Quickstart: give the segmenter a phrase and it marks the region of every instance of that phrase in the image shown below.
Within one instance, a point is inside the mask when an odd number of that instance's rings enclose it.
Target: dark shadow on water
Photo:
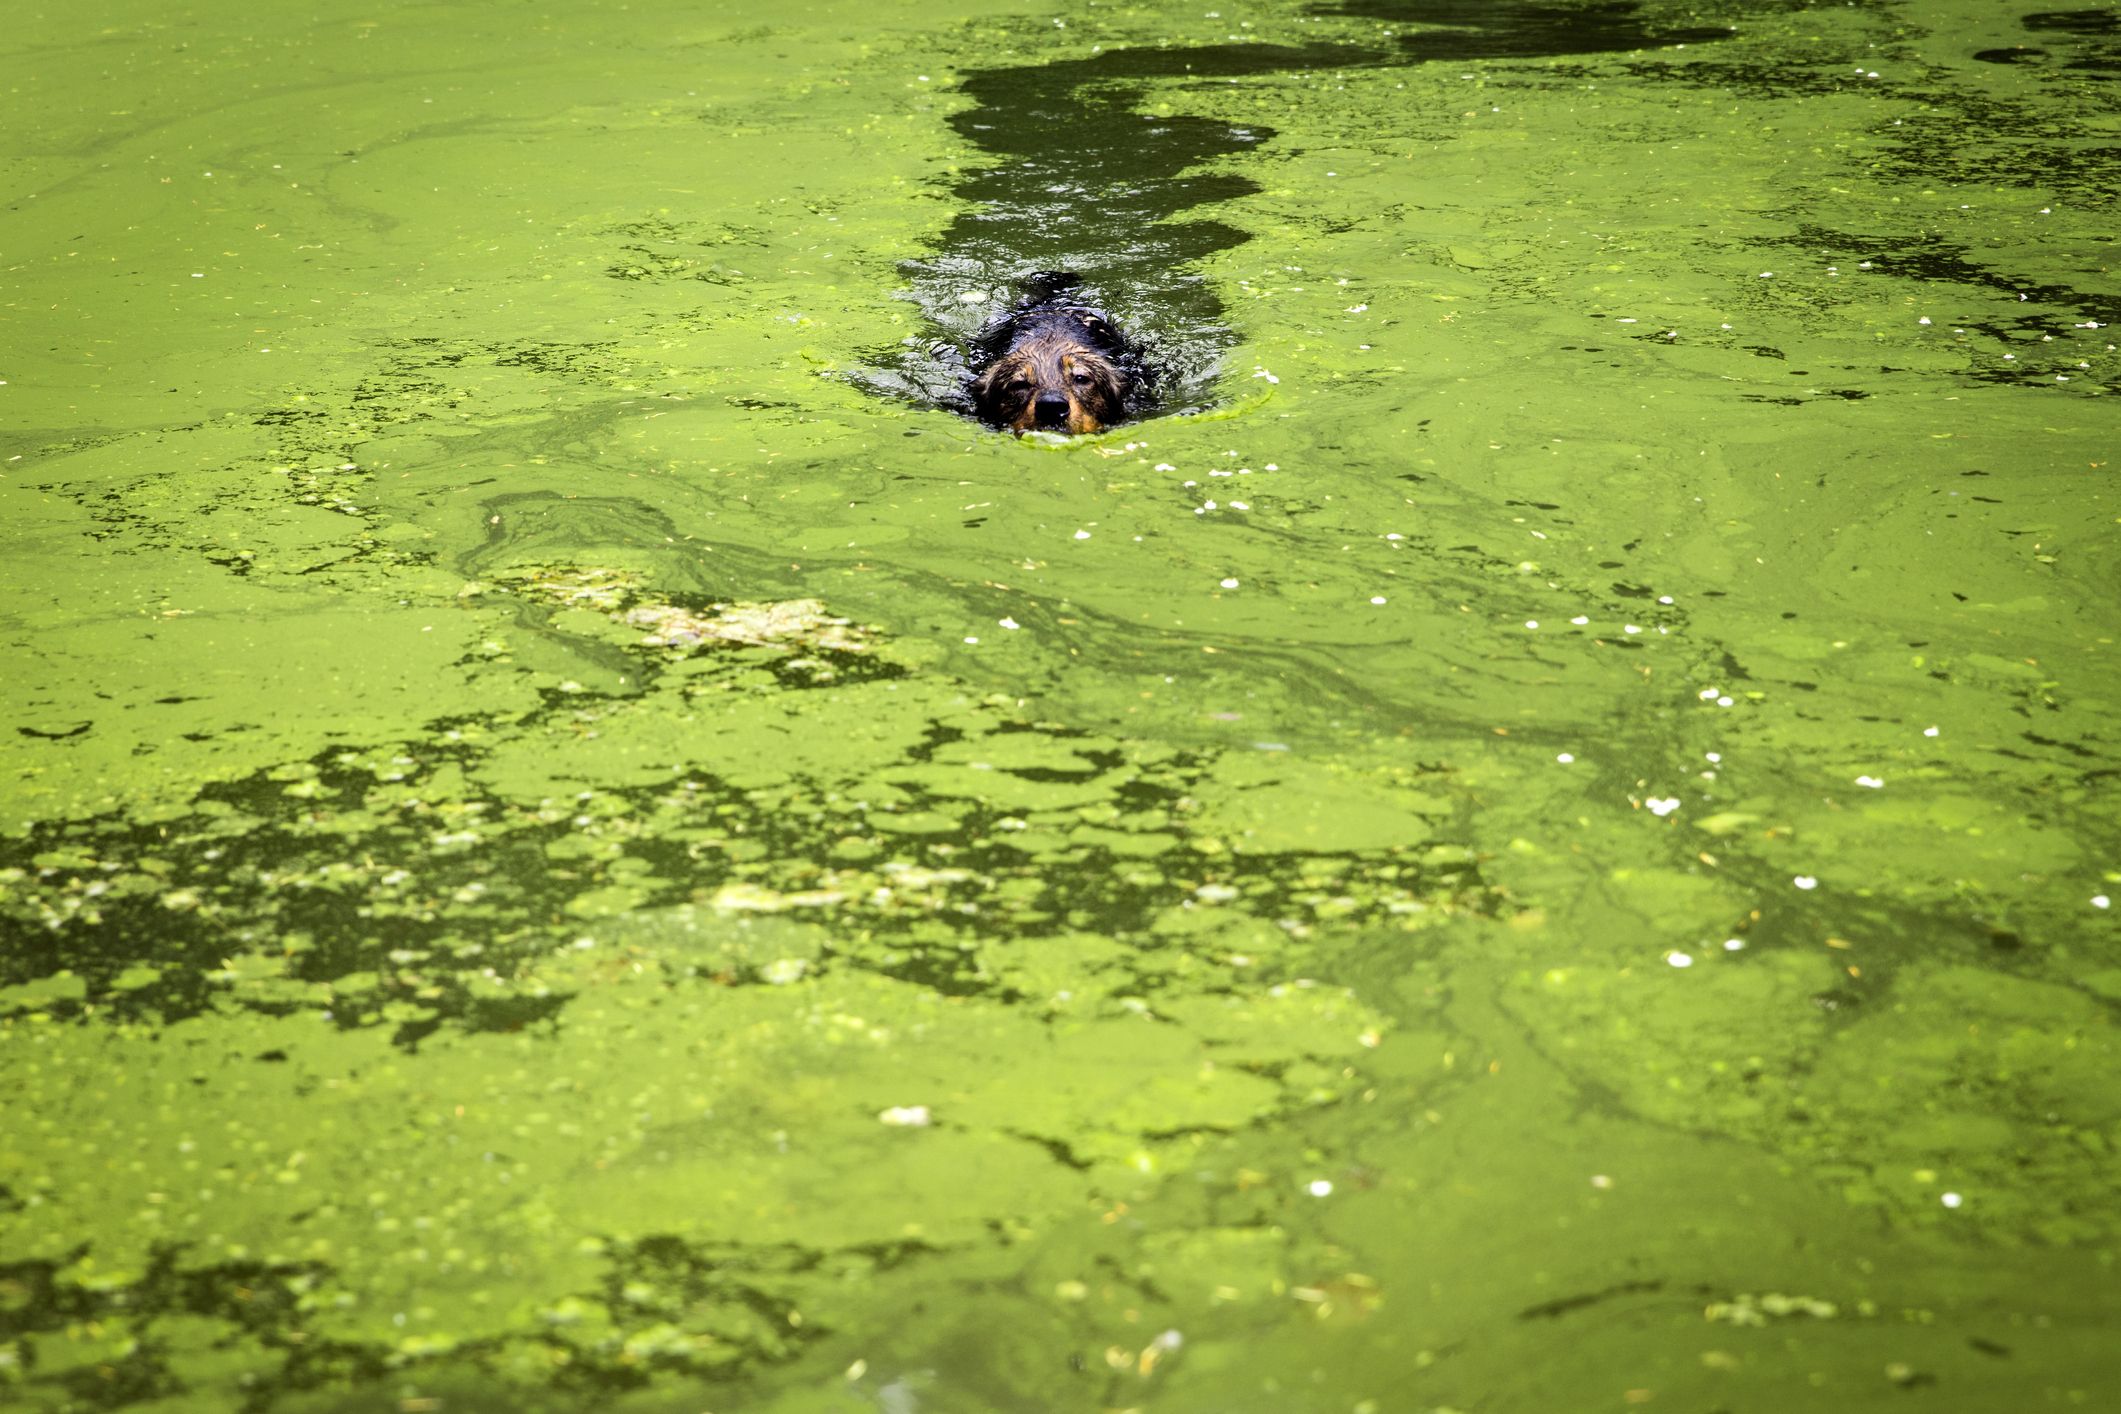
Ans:
[[[1403,64],[1448,60],[1545,58],[1615,52],[1726,40],[1733,32],[1725,26],[1657,29],[1646,23],[1635,0],[1605,0],[1601,3],[1515,3],[1493,0],[1348,0],[1344,3],[1312,6],[1312,15],[1373,20],[1393,30],[1387,38],[1397,52],[1384,62]],[[1416,26],[1410,33],[1397,27]]]
[[[1261,43],[1121,48],[1077,59],[970,70],[959,90],[974,103],[949,121],[989,162],[953,185],[959,211],[940,235],[933,254],[902,267],[933,332],[885,355],[859,380],[876,391],[969,413],[961,364],[929,352],[938,343],[961,351],[1010,303],[1023,276],[1038,270],[1069,270],[1084,277],[1083,302],[1103,306],[1141,344],[1156,369],[1161,410],[1190,411],[1209,403],[1220,360],[1233,339],[1222,302],[1199,271],[1206,258],[1249,241],[1251,233],[1222,220],[1190,214],[1261,190],[1229,163],[1277,136],[1271,127],[1186,114],[1159,116],[1141,110],[1147,89],[1227,84],[1268,75],[1412,65],[1437,60],[1519,59],[1628,50],[1728,38],[1726,28],[1653,31],[1630,2],[1574,5],[1496,0],[1352,0],[1311,8],[1314,15],[1376,22],[1375,41],[1286,46]]]

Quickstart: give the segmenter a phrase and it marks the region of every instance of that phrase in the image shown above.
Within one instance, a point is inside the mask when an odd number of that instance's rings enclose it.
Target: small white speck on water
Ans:
[[[1734,937],[1725,939],[1722,945],[1726,951],[1734,952],[1744,950],[1745,944],[1742,939]]]
[[[1539,622],[1536,620],[1525,620],[1524,627],[1529,630],[1535,630],[1539,628]]]
[[[1373,605],[1381,606],[1387,603],[1387,599],[1383,596],[1372,596],[1369,601]]]
[[[1555,758],[1557,763],[1566,765],[1574,763],[1576,757],[1571,753],[1563,752],[1557,754]]]
[[[1011,617],[1003,617],[997,621],[1000,627],[1010,630],[1015,630],[1020,628],[1020,624]]]
[[[1931,738],[1937,738],[1940,734],[1940,729],[1935,726],[1931,726],[1924,729],[1922,734],[1926,737]]]
[[[1868,775],[1861,775],[1855,778],[1855,784],[1866,788],[1877,789],[1883,787],[1884,781],[1880,778]]]
[[[1964,1200],[1962,1195],[1956,1192],[1946,1192],[1940,1195],[1940,1203],[1949,1209],[1956,1209],[1962,1206]]]
[[[1623,626],[1624,633],[1630,635],[1638,634],[1643,631],[1639,625],[1628,624]]]
[[[1713,764],[1721,763],[1722,757],[1719,752],[1707,752],[1704,759]]]
[[[1793,876],[1792,882],[1797,889],[1804,891],[1810,891],[1816,889],[1819,881],[1815,876]]]
[[[1239,587],[1240,581],[1235,578],[1225,578],[1220,581],[1220,587],[1227,589],[1235,589]]]
[[[970,645],[977,645],[980,641],[978,637],[974,636],[966,636],[963,640],[964,643]]]
[[[1670,966],[1682,969],[1690,967],[1694,964],[1694,957],[1684,952],[1673,951],[1666,954],[1665,959]]]
[[[1091,538],[1091,533],[1086,530],[1079,530],[1074,533],[1073,538],[1078,541],[1082,541]]]
[[[1333,1185],[1329,1180],[1317,1179],[1307,1183],[1307,1190],[1311,1196],[1322,1198],[1330,1195],[1333,1191]]]
[[[1569,622],[1573,625],[1578,626],[1584,626],[1588,625],[1590,621],[1588,616],[1580,615],[1571,618]]]
[[[1645,799],[1644,806],[1654,815],[1661,818],[1677,811],[1681,806],[1681,801],[1677,798],[1652,798]]]
[[[2108,895],[2100,894],[2091,897],[2090,902],[2093,907],[2104,910],[2110,908],[2111,900]]]

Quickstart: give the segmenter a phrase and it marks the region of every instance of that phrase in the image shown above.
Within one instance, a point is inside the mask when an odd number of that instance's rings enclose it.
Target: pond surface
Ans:
[[[2121,50],[2111,12],[2038,0],[987,4],[121,4],[12,16],[0,229],[0,1082],[0,1403],[33,1411],[1186,1411],[1960,1410],[2099,1407],[2119,1378],[2121,709],[2116,246]],[[1011,438],[939,408],[941,364],[1037,269],[1070,269],[1164,364],[1164,413],[1091,438]]]

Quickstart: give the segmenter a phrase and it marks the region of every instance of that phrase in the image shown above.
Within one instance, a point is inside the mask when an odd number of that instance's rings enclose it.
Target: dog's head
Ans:
[[[1018,432],[1036,430],[1074,434],[1093,433],[1123,418],[1139,377],[1130,367],[1125,343],[1100,313],[1085,308],[1071,306],[1028,310],[1012,318],[1000,332],[999,350],[972,383],[970,391],[978,416],[994,425]]]

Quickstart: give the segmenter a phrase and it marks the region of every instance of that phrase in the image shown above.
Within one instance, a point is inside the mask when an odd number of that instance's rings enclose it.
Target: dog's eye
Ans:
[[[1005,385],[1004,391],[1012,395],[1021,395],[1029,391],[1031,386],[1030,381],[1020,378],[1011,381]]]
[[[1078,372],[1072,375],[1072,382],[1079,388],[1089,388],[1095,380],[1087,373]]]

